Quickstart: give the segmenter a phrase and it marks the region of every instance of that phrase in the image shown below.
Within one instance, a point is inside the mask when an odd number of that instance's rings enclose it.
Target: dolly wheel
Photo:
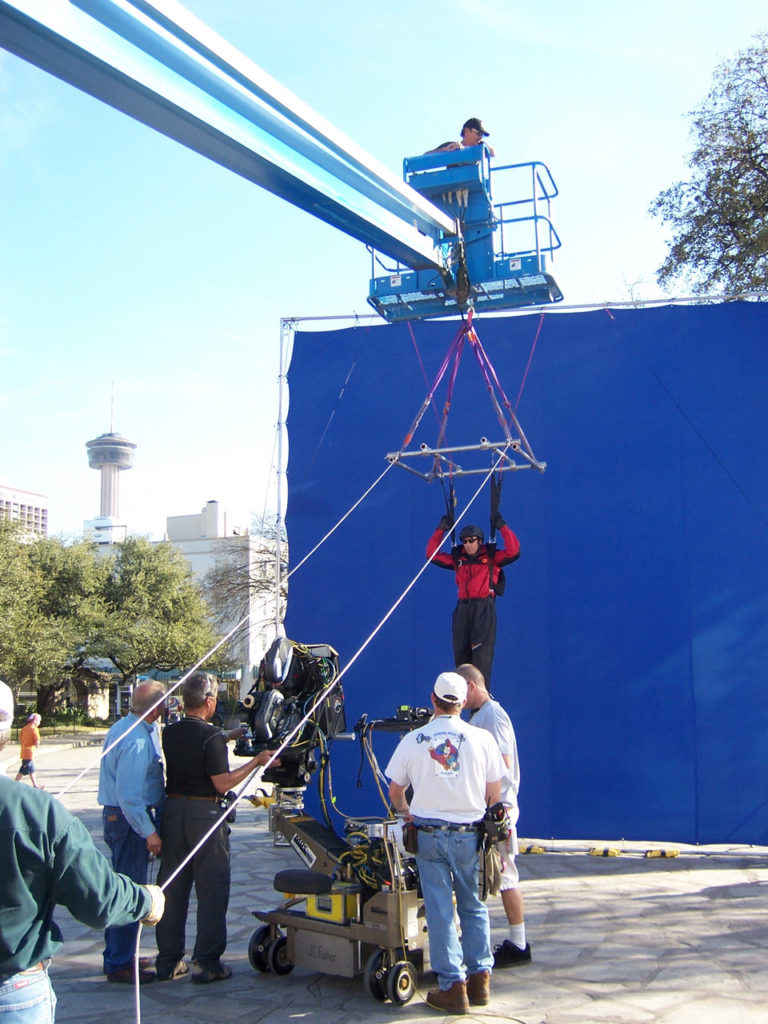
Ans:
[[[402,960],[395,963],[388,974],[386,980],[386,986],[387,994],[393,1003],[402,1005],[410,1001],[416,990],[416,972],[414,966],[408,961]]]
[[[289,960],[287,950],[287,937],[282,935],[270,942],[267,948],[267,959],[269,970],[278,975],[285,975],[291,972],[294,968],[294,964]]]
[[[365,986],[372,996],[381,1003],[385,1002],[387,998],[386,984],[387,980],[387,972],[384,964],[385,952],[382,948],[373,952],[366,962],[364,974],[364,980]]]
[[[248,956],[251,966],[256,970],[263,972],[269,972],[270,968],[267,957],[267,947],[270,941],[271,929],[269,925],[263,925],[256,929],[251,937],[248,948]]]

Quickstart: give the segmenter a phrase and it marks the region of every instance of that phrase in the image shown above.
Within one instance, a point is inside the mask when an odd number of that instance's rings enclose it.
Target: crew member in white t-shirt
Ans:
[[[467,681],[455,672],[445,672],[437,677],[431,696],[434,716],[426,725],[406,734],[398,745],[385,771],[391,781],[389,793],[394,809],[417,827],[418,841],[417,863],[426,912],[431,965],[438,978],[439,988],[428,991],[427,1002],[433,1008],[452,1013],[468,1013],[470,1005],[485,1005],[489,1002],[490,976],[493,965],[488,912],[478,893],[479,862],[478,845],[480,827],[487,805],[499,802],[505,768],[498,746],[489,733],[461,720],[461,712],[467,697]],[[452,892],[455,896],[461,928],[460,940],[454,921]],[[408,785],[414,789],[409,807],[405,796]]]
[[[519,885],[519,876],[515,860],[518,849],[516,824],[519,816],[518,795],[520,780],[520,772],[515,733],[509,716],[502,706],[488,693],[483,675],[473,664],[462,664],[455,670],[466,680],[468,688],[466,706],[470,713],[469,719],[472,724],[486,730],[495,738],[506,767],[506,774],[502,780],[501,799],[506,808],[510,831],[509,838],[497,844],[502,861],[501,896],[509,927],[509,937],[494,949],[494,967],[498,969],[529,963],[532,959],[530,945],[526,940],[523,897]]]

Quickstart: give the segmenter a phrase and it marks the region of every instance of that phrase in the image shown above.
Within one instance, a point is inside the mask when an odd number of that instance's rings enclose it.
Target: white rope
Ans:
[[[401,594],[338,675],[319,692],[300,720],[272,753],[266,763],[255,768],[242,783],[234,799],[221,815],[160,887],[164,891],[185,867],[243,799],[246,789],[256,774],[274,764],[281,754],[310,719],[316,710],[370,644],[415,585],[445,543],[447,533],[440,544],[422,566]],[[142,721],[193,674],[208,658],[234,635],[250,618],[250,610],[245,617],[186,673],[116,741],[108,747],[67,786],[59,793],[59,798],[97,764]],[[358,500],[292,571],[290,575],[305,563],[363,501],[395,464],[390,463],[380,475]],[[136,1023],[141,1023],[139,969],[139,954],[142,926],[139,922],[134,961],[135,1001]],[[506,454],[506,447],[458,516],[459,520],[467,513]]]
[[[402,593],[361,646],[348,662],[340,674],[339,679],[348,671],[399,606],[427,568],[431,565],[436,555],[445,543],[448,533]],[[463,518],[472,506],[484,487],[503,459],[508,447],[509,443],[504,449],[466,505],[459,514],[458,519]]]
[[[252,614],[250,608],[245,616],[183,675],[114,742],[108,748],[103,748],[99,755],[57,794],[58,800],[74,786],[126,737],[153,711],[158,707],[216,652],[250,621]],[[393,464],[388,464],[386,468],[342,517],[290,572],[287,579],[304,564],[359,506],[391,469]]]
[[[435,556],[445,542],[447,535],[427,560],[371,633],[341,671],[316,696],[307,710],[263,766],[257,766],[243,782],[235,798],[222,815],[211,827],[187,856],[164,882],[161,888],[165,889],[177,876],[197,852],[217,829],[244,796],[244,792],[251,780],[260,768],[264,770],[270,767],[312,717],[315,711],[341,680],[382,628],[432,562]],[[503,457],[503,453],[499,457],[459,515],[461,519],[469,510],[498,466]]]
[[[250,613],[223,637],[181,677],[150,707],[116,740],[108,747],[102,749],[98,756],[56,795],[58,800],[66,793],[89,772],[110,752],[124,739],[152,712],[156,709],[195,672],[224,644],[240,629],[244,626],[250,617]]]
[[[380,475],[341,518],[289,573],[287,578],[290,578],[322,545],[325,541],[329,539],[332,535],[380,482],[392,467],[395,463],[389,463],[386,468]]]

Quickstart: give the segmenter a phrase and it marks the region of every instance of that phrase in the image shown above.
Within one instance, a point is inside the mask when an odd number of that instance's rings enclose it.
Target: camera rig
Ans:
[[[237,742],[234,751],[235,755],[251,757],[264,750],[276,750],[283,746],[279,756],[280,764],[273,764],[263,774],[263,780],[281,787],[294,788],[305,786],[318,766],[317,751],[345,728],[345,712],[341,683],[335,683],[339,675],[339,654],[327,644],[303,645],[285,638],[278,638],[273,642],[260,664],[257,680],[241,703],[248,721],[249,733]]]
[[[261,779],[274,785],[274,802],[269,808],[269,827],[278,846],[290,846],[304,866],[278,871],[273,884],[285,901],[273,909],[251,911],[260,923],[251,938],[247,955],[254,970],[286,975],[296,966],[349,977],[363,974],[365,987],[378,1002],[407,1003],[416,991],[417,971],[424,969],[427,957],[426,924],[416,860],[403,844],[403,823],[392,814],[385,790],[385,781],[372,748],[372,732],[404,733],[425,725],[432,711],[401,704],[390,718],[370,719],[364,714],[347,734],[337,651],[328,645],[301,645],[285,638],[275,641],[262,660],[255,684],[242,701],[249,732],[236,745],[235,754],[251,757],[262,750],[279,750],[280,763],[268,767]],[[387,813],[382,817],[346,818],[341,836],[332,827],[324,785],[330,788],[329,745],[332,739],[358,740],[372,768]],[[312,774],[317,770],[324,824],[304,812],[304,794]]]

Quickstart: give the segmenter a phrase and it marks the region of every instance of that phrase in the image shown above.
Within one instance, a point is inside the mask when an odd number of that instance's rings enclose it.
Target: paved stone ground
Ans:
[[[649,845],[538,841],[547,852],[520,856],[528,933],[533,949],[533,964],[494,973],[491,1004],[470,1019],[486,1022],[501,1020],[532,1024],[768,1024],[768,851],[764,848],[680,847],[677,859],[646,859],[642,854]],[[346,979],[296,969],[286,977],[257,973],[249,966],[246,946],[257,923],[250,912],[278,905],[271,881],[277,869],[298,865],[290,851],[275,846],[266,826],[266,813],[242,803],[232,834],[233,879],[227,959],[235,971],[231,980],[202,988],[185,979],[142,987],[139,1002],[140,1020],[168,1024],[246,1024],[262,1021],[312,1023],[440,1020],[442,1015],[426,1007],[423,997],[435,980],[430,973],[419,977],[419,993],[402,1008],[376,1002],[365,989],[362,978]],[[102,938],[60,910],[56,912],[66,943],[51,969],[58,1000],[57,1024],[129,1024],[137,1019],[136,997],[131,986],[107,985],[101,973]],[[98,746],[71,746],[61,738],[47,741],[38,758],[39,779],[55,794],[98,756]],[[96,803],[97,773],[92,771],[62,798],[86,823],[100,846],[100,815]],[[506,935],[499,899],[490,899],[494,943]],[[590,857],[590,847],[611,845],[621,850],[619,857]],[[153,930],[143,929],[142,953],[154,954]],[[18,767],[17,759],[6,751],[3,759],[11,773]]]

